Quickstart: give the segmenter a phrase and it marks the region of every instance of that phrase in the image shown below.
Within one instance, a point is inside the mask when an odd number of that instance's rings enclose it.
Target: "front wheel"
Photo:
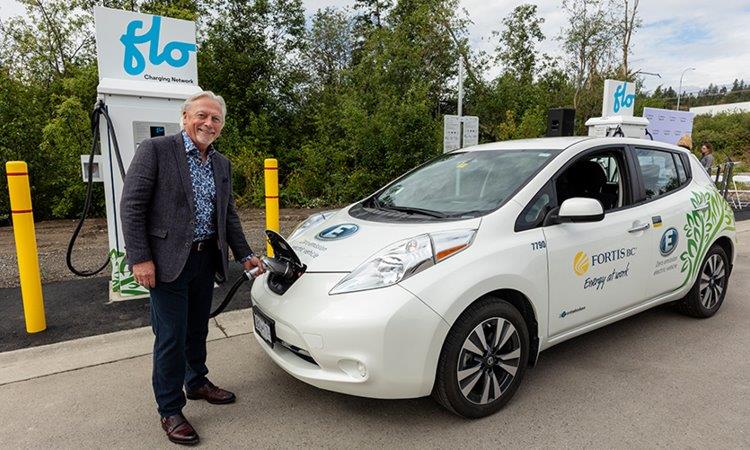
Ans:
[[[677,305],[679,311],[687,315],[699,318],[707,318],[713,316],[719,309],[725,297],[729,276],[729,260],[725,251],[721,246],[714,244],[709,250],[702,264],[695,283],[687,295]]]
[[[505,405],[518,389],[527,366],[530,346],[526,323],[516,308],[507,302],[494,297],[488,297],[469,307],[457,320],[445,341],[438,365],[433,397],[450,411],[467,418],[478,418],[493,414]]]

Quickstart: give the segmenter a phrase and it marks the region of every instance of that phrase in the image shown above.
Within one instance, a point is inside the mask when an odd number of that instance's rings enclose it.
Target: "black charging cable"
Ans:
[[[209,318],[213,318],[222,313],[234,297],[242,284],[246,281],[250,283],[249,287],[251,290],[255,279],[255,272],[257,272],[257,269],[253,269],[250,271],[244,271],[241,275],[235,282],[228,292],[221,304],[213,311],[209,314]],[[252,306],[252,299],[251,301],[251,308]]]
[[[104,116],[106,124],[108,136],[110,137],[116,157],[121,178],[124,180],[125,176],[125,171],[115,133],[113,124],[108,112],[106,104],[100,99],[96,103],[91,116],[92,144],[88,164],[88,179],[86,195],[84,206],[81,216],[69,242],[66,255],[66,262],[69,269],[73,274],[83,277],[87,277],[95,275],[102,271],[109,263],[110,259],[108,254],[106,259],[102,266],[95,270],[91,271],[79,270],[74,267],[72,261],[72,251],[81,229],[92,205],[93,187],[94,158],[97,146],[100,140],[99,128],[101,116]]]

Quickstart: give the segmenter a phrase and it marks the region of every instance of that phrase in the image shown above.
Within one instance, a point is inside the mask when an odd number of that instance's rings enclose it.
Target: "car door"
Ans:
[[[645,283],[649,280],[651,255],[648,251],[650,243],[650,217],[643,209],[633,205],[634,183],[634,163],[626,152],[625,145],[588,151],[569,162],[556,176],[554,183],[558,206],[569,197],[595,197],[603,204],[605,215],[602,221],[579,223],[559,223],[543,227],[548,253],[549,275],[549,328],[551,337],[606,317],[643,301],[645,293]],[[592,162],[597,163],[604,174],[604,183]],[[600,181],[591,185],[594,178]],[[575,169],[586,166],[586,170]],[[611,191],[616,185],[616,192]]]
[[[694,209],[691,201],[692,193],[689,187],[691,176],[689,162],[679,152],[645,146],[636,146],[632,149],[639,174],[643,207],[651,219],[652,228],[650,248],[651,259],[649,263],[650,271],[649,281],[646,285],[646,298],[653,298],[680,288],[686,277],[681,270],[680,254],[686,250],[688,241],[685,236],[685,226],[687,222],[687,215]]]

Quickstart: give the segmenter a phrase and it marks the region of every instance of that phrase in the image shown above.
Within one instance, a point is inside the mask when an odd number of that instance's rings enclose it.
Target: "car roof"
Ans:
[[[510,140],[483,144],[463,148],[453,151],[481,151],[504,150],[564,150],[576,144],[586,142],[587,147],[596,147],[610,144],[615,145],[647,145],[653,147],[660,147],[674,151],[689,153],[686,149],[673,145],[661,142],[646,139],[615,137],[605,137],[601,138],[586,136],[571,136],[567,137],[552,137]]]
[[[592,139],[587,136],[569,136],[567,137],[553,137],[511,140],[482,144],[463,148],[459,151],[476,151],[499,150],[524,150],[528,149],[539,150],[547,149],[552,150],[562,150],[582,141]]]

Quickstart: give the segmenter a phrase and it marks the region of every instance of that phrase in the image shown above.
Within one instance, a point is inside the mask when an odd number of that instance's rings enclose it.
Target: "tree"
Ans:
[[[319,85],[341,85],[343,73],[351,63],[352,52],[353,48],[352,21],[347,13],[330,8],[316,11],[312,19],[312,24],[307,34],[307,42],[303,53],[305,62],[313,73],[313,77]]]
[[[609,67],[613,51],[613,36],[607,4],[604,0],[563,0],[562,7],[568,17],[568,26],[563,32],[560,38],[563,48],[568,54],[568,70],[575,86],[575,92],[572,105],[578,110],[582,90],[586,89],[589,93],[593,93],[597,79],[601,79],[601,74]]]
[[[722,155],[722,160],[729,156],[736,161],[744,159],[746,163],[750,161],[750,119],[750,112],[743,113],[722,113],[714,115],[700,115],[695,117],[693,131],[693,139],[694,143],[709,142],[713,144],[717,154]]]
[[[383,19],[393,5],[392,0],[355,0],[354,10],[361,11],[356,17],[355,21],[358,27],[368,30],[373,27],[378,28],[382,28],[383,24]]]
[[[631,39],[634,32],[641,26],[642,22],[638,16],[637,11],[639,4],[639,0],[633,0],[632,9],[630,9],[630,4],[629,0],[620,0],[622,10],[618,13],[622,15],[622,19],[617,22],[617,33],[620,40],[620,46],[622,54],[622,60],[620,66],[620,73],[623,80],[629,80],[631,76],[630,70],[628,64],[628,59],[631,49]],[[614,5],[618,4],[613,0]]]
[[[537,5],[523,4],[516,7],[510,15],[503,19],[503,30],[492,34],[500,37],[500,44],[496,47],[497,58],[504,66],[505,70],[525,83],[531,83],[537,68],[538,51],[536,45],[545,39],[541,29],[544,19],[537,16]]]
[[[227,101],[228,115],[224,131],[217,145],[234,160],[234,187],[242,202],[257,204],[262,198],[262,183],[258,175],[262,172],[262,157],[278,157],[281,163],[280,173],[286,173],[286,163],[294,157],[287,154],[301,145],[303,136],[296,132],[299,111],[304,100],[302,87],[309,79],[302,62],[305,43],[304,13],[301,0],[212,0],[205,8],[212,11],[200,36],[200,48],[198,62],[201,86],[223,96]]]
[[[41,157],[39,147],[43,128],[49,115],[48,111],[49,103],[43,89],[39,86],[23,82],[11,76],[7,68],[0,67],[0,162],[4,163],[13,160],[22,160],[28,163],[35,210],[35,216],[46,217],[46,209],[44,204],[38,204],[36,195],[39,191],[36,181],[41,180],[46,175],[40,168]],[[7,192],[7,177],[3,174],[0,178],[0,223],[8,222],[10,207]]]
[[[81,8],[86,4],[80,0],[69,1],[55,0],[21,0],[27,12],[23,17],[16,17],[0,23],[0,35],[4,42],[2,46],[5,50],[0,58],[0,65],[8,67],[11,72],[22,78],[39,80],[49,83],[68,74],[74,67],[85,65],[93,61],[94,53],[93,17]]]
[[[311,120],[316,126],[311,138],[303,147],[300,164],[291,176],[286,191],[290,197],[303,200],[307,205],[341,204],[366,195],[393,178],[440,152],[442,123],[441,109],[454,93],[446,88],[454,82],[458,43],[467,30],[458,26],[455,1],[437,0],[421,1],[403,0],[390,10],[381,27],[369,33],[338,94],[328,97],[326,102],[313,110]]]
[[[168,17],[185,20],[193,21],[197,20],[204,11],[196,0],[144,0],[140,5],[139,10],[144,13]],[[133,1],[132,9],[135,9],[135,2]]]

